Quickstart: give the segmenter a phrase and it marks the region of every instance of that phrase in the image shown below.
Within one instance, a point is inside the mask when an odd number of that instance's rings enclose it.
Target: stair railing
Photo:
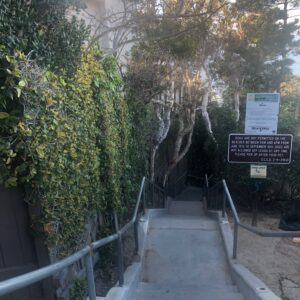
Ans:
[[[224,218],[226,214],[226,207],[227,203],[228,203],[233,215],[234,224],[233,241],[233,252],[232,256],[235,260],[237,257],[238,241],[238,237],[239,227],[246,229],[246,230],[262,237],[300,237],[300,231],[277,231],[258,228],[241,222],[233,200],[228,188],[226,181],[224,179],[220,181],[210,188],[209,184],[209,180],[206,174],[205,194],[207,210],[213,209],[222,211],[222,217]]]
[[[93,252],[98,249],[114,241],[118,241],[118,279],[119,286],[123,286],[124,282],[124,257],[122,239],[123,235],[133,226],[134,230],[135,253],[138,254],[139,250],[139,240],[138,229],[139,219],[138,217],[140,208],[144,215],[146,207],[152,200],[152,204],[155,200],[157,202],[162,206],[166,199],[166,193],[162,188],[153,183],[145,177],[143,177],[135,206],[133,215],[130,221],[121,228],[119,228],[118,218],[115,211],[114,214],[116,233],[89,244],[79,251],[55,263],[45,267],[0,282],[0,296],[6,295],[15,291],[33,284],[53,275],[82,259],[84,260],[88,291],[89,300],[96,300],[96,294],[94,272]],[[151,191],[150,195],[147,197],[147,191]]]

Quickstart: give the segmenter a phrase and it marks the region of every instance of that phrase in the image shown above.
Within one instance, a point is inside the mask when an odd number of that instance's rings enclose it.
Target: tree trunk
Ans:
[[[151,157],[150,162],[150,176],[151,182],[154,182],[155,174],[155,162],[156,154],[158,147],[159,146],[154,146],[152,149]]]
[[[238,90],[237,89],[234,93],[234,109],[236,113],[236,122],[239,122],[240,116],[240,91]]]
[[[211,123],[208,111],[207,110],[208,103],[209,99],[209,93],[210,92],[206,91],[203,97],[201,109],[201,112],[205,127],[207,131],[214,141],[216,142],[212,129]]]
[[[186,145],[177,158],[177,159],[170,164],[164,176],[163,185],[163,187],[165,187],[168,177],[173,170],[176,166],[184,157],[187,153],[191,145],[192,141],[192,140],[193,128],[188,135],[188,140]]]
[[[205,89],[204,95],[202,100],[201,111],[202,117],[207,131],[214,141],[216,142],[212,129],[210,118],[207,109],[209,101],[209,97],[211,93],[212,87],[212,80],[211,76],[209,72],[209,68],[204,64],[204,66],[203,68],[205,72],[207,78],[207,82],[208,86]]]
[[[165,187],[168,177],[177,164],[180,162],[187,153],[190,148],[192,141],[192,136],[195,123],[196,109],[195,109],[191,112],[187,111],[185,112],[188,119],[189,118],[190,118],[186,127],[184,125],[184,117],[182,114],[180,117],[178,121],[179,121],[179,128],[174,147],[174,151],[172,157],[171,163],[169,164],[164,176],[163,185]],[[182,150],[181,150],[184,139],[187,135],[188,135],[186,144]]]
[[[155,131],[155,136],[152,147],[152,150],[150,162],[150,177],[152,182],[154,181],[155,177],[155,166],[156,154],[160,144],[164,141],[167,136],[168,133],[171,125],[171,110],[173,106],[167,107],[163,104],[159,103],[155,103],[153,104],[156,105],[155,113],[156,111],[156,116],[158,120],[158,128],[156,133]]]

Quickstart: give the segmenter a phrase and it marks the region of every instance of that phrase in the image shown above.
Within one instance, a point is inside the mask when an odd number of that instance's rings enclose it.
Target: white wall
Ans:
[[[102,30],[106,30],[104,26],[101,26],[101,21],[106,17],[117,13],[121,13],[124,11],[123,5],[121,0],[83,0],[88,8],[82,14],[83,18],[87,24],[91,25],[92,31],[92,35]],[[125,62],[125,54],[129,52],[133,44],[127,44],[122,48],[116,48],[116,43],[114,43],[115,32],[112,32],[103,36],[99,40],[100,44],[102,48],[105,52],[109,53],[117,51],[119,57],[122,62]],[[111,24],[112,18],[108,18],[106,25],[114,26],[117,24]],[[118,14],[118,17],[122,15]]]

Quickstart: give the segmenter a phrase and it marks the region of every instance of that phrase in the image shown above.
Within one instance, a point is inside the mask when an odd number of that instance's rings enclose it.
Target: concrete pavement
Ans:
[[[132,300],[219,300],[242,300],[243,298],[236,288],[232,283],[228,268],[220,234],[217,226],[217,222],[204,215],[201,203],[199,197],[200,193],[193,188],[187,190],[169,203],[168,213],[158,215],[151,220],[143,262],[143,269],[141,278]]]

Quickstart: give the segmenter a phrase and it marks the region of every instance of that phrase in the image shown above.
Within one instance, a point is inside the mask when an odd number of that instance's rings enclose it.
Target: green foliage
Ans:
[[[123,97],[120,93],[122,86],[122,80],[119,74],[116,73],[116,66],[115,62],[112,58],[108,58],[103,63],[104,71],[106,75],[101,81],[95,80],[93,86],[94,97],[98,99],[101,108],[99,111],[99,127],[100,133],[98,141],[99,146],[102,150],[101,156],[100,179],[103,185],[103,199],[109,200],[111,201],[103,201],[108,206],[104,208],[109,211],[120,208],[121,204],[122,188],[123,184],[122,180],[123,172],[126,167],[128,146],[127,110],[125,101]]]
[[[157,45],[175,58],[180,59],[189,59],[195,55],[198,42],[199,42],[199,31],[193,30],[187,34],[180,34],[180,32],[184,32],[189,31],[189,28],[196,25],[192,22],[182,21],[179,19],[170,19],[166,18],[161,20],[160,22],[158,21],[154,29],[150,27],[146,29],[146,34],[148,35],[148,39],[156,40]],[[177,37],[180,36],[180,38]]]
[[[153,112],[151,104],[143,102],[139,99],[132,97],[132,95],[128,95],[127,100],[130,122],[131,125],[130,130],[130,135],[131,139],[129,145],[129,164],[126,171],[127,171],[126,175],[130,180],[126,183],[130,189],[128,190],[130,199],[135,199],[139,188],[141,178],[144,176],[149,176],[149,167],[148,163],[151,144],[151,138],[153,119]]]
[[[203,177],[206,173],[220,179],[225,178],[230,184],[231,191],[240,204],[250,206],[254,196],[253,189],[254,180],[250,178],[250,168],[249,164],[229,164],[227,160],[228,139],[229,133],[240,133],[244,131],[242,121],[238,125],[235,121],[234,114],[228,105],[219,106],[212,103],[209,108],[213,130],[217,143],[211,140],[205,129],[201,115],[197,118],[196,125],[194,130],[193,143],[188,156],[189,162],[189,169],[193,175]],[[290,165],[268,165],[267,178],[263,182],[260,193],[255,195],[261,197],[266,197],[272,204],[272,209],[280,207],[281,210],[298,207],[300,209],[300,200],[299,196],[300,186],[299,178],[300,174],[300,147],[299,134],[300,122],[298,114],[299,112],[299,94],[297,90],[298,85],[296,80],[291,88],[291,83],[284,83],[285,90],[282,89],[280,114],[279,119],[278,133],[294,135],[293,142],[292,161]],[[272,201],[278,201],[276,207]]]
[[[130,95],[130,98],[134,99],[140,103],[138,104],[143,106],[142,102],[149,102],[156,96],[166,89],[166,85],[163,80],[168,74],[168,69],[165,65],[155,63],[160,60],[167,61],[170,59],[159,46],[155,43],[148,44],[146,43],[140,43],[132,48],[132,60],[128,67],[128,71],[125,78],[125,85],[127,93]]]
[[[180,1],[166,0],[161,2],[152,1],[150,4],[149,1],[144,1],[145,5],[143,9],[138,12],[139,16],[139,20],[137,31],[142,32],[150,46],[154,45],[162,50],[174,60],[181,60],[190,61],[199,58],[199,53],[206,51],[206,45],[213,20],[212,17],[213,13],[220,5],[219,0],[214,0],[207,3],[200,1]]]
[[[0,43],[7,46],[12,55],[15,49],[21,50],[24,53],[37,61],[39,65],[46,66],[50,66],[52,70],[60,71],[65,70],[69,73],[74,73],[76,70],[76,66],[80,61],[81,51],[81,47],[89,32],[83,22],[76,19],[76,11],[79,7],[79,0],[33,0],[29,1],[25,0],[2,0],[0,7]],[[73,17],[69,17],[71,9]]]
[[[70,300],[81,300],[85,299],[86,295],[86,292],[85,292],[87,288],[86,285],[86,280],[84,279],[78,279],[78,278],[73,281],[73,285],[70,290]]]
[[[225,20],[221,30],[222,35],[220,38],[223,44],[224,51],[222,56],[214,62],[218,75],[228,86],[228,90],[236,88],[236,82],[235,77],[244,79],[242,85],[245,90],[241,90],[243,94],[254,91],[259,92],[272,92],[275,90],[279,90],[281,82],[286,80],[291,74],[291,67],[293,60],[289,57],[291,53],[299,51],[300,42],[295,35],[299,27],[298,20],[286,22],[284,15],[287,13],[282,6],[275,5],[273,0],[273,5],[268,1],[255,0],[251,1],[238,0],[235,4],[231,5],[228,12],[231,19]],[[237,30],[232,30],[235,26]]]
[[[38,216],[33,224],[40,224],[39,229],[46,238],[50,248],[56,247],[61,255],[69,254],[78,244],[78,239],[83,230],[87,216],[95,211],[109,212],[113,209],[121,210],[128,198],[129,175],[130,163],[135,163],[129,160],[129,135],[132,131],[127,105],[122,94],[122,82],[114,57],[103,58],[98,49],[83,54],[78,68],[73,78],[58,76],[49,71],[44,71],[18,51],[12,57],[2,46],[0,60],[2,74],[1,78],[0,127],[0,148],[1,152],[0,171],[0,181],[8,186],[20,184],[26,185],[28,193],[27,200],[33,203],[40,203],[42,210],[42,216]]]
[[[211,138],[207,132],[201,115],[197,116],[193,137],[192,146],[189,152],[188,159],[190,163],[190,169],[194,176],[204,177],[205,174],[221,177],[227,177],[228,167],[226,163],[227,158],[228,136],[231,133],[236,132],[240,132],[241,130],[236,123],[234,113],[230,107],[226,106],[219,106],[213,102],[209,108],[209,113],[211,117],[212,128],[216,142]]]
[[[292,205],[298,204],[298,209],[300,209],[300,183],[299,179],[300,173],[300,134],[299,136],[300,120],[298,115],[299,111],[299,92],[297,91],[299,82],[298,80],[295,90],[285,94],[284,91],[281,100],[281,107],[279,119],[278,130],[279,133],[292,134],[293,136],[292,155],[292,160],[290,165],[286,166],[278,166],[271,169],[272,173],[271,174],[276,184],[281,187],[283,191],[279,191],[284,193],[284,185],[289,185],[289,192],[284,195],[287,200],[291,200]]]

